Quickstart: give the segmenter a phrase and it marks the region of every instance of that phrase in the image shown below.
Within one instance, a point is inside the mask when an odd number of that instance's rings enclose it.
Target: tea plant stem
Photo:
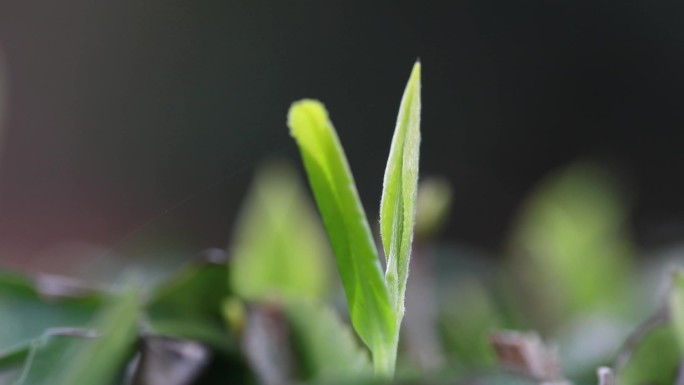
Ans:
[[[386,349],[377,349],[373,351],[373,363],[376,376],[389,379],[393,378],[395,370],[397,354],[398,340],[396,337],[394,343]]]

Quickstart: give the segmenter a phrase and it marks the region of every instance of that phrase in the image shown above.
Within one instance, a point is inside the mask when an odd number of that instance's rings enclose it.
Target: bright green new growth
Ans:
[[[397,318],[397,324],[400,325],[404,312],[404,301],[415,219],[420,135],[420,113],[421,107],[420,90],[421,86],[420,77],[421,64],[417,62],[413,69],[402,99],[385,174],[380,213],[381,236],[387,263],[386,279]]]
[[[389,367],[382,369],[378,365],[387,360],[387,350],[392,344],[396,328],[395,317],[380,266],[377,253],[365,213],[361,205],[349,167],[335,131],[322,104],[312,100],[304,100],[294,104],[290,110],[288,122],[292,135],[298,143],[311,186],[335,255],[338,269],[346,294],[352,325],[362,340],[370,348],[377,371],[389,371]]]
[[[404,311],[404,298],[415,216],[420,134],[420,63],[416,63],[403,96],[386,171],[381,207],[381,220],[383,247],[388,258],[388,269],[384,278],[379,264],[378,253],[345,156],[337,135],[322,103],[312,100],[304,100],[293,104],[288,115],[288,126],[299,147],[312,189],[335,254],[338,269],[345,291],[353,327],[372,353],[376,374],[390,376],[394,373],[400,325]]]

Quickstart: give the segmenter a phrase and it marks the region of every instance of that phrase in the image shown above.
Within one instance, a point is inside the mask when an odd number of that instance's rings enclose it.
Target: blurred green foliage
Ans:
[[[534,325],[544,331],[552,331],[555,326],[598,310],[612,311],[629,306],[630,285],[633,280],[633,269],[634,249],[626,233],[627,206],[611,176],[599,168],[585,164],[576,164],[548,178],[532,194],[522,210],[511,239],[511,271],[516,275],[527,299],[520,304],[532,312]]]
[[[74,336],[49,333],[33,342],[21,378],[16,385],[68,385],[80,383],[87,384],[113,384],[132,355],[137,335],[137,324],[139,312],[140,298],[135,290],[127,288],[120,294],[112,298],[111,302],[104,307],[90,326],[96,335],[95,337],[82,336],[78,335],[86,332],[78,332]]]
[[[147,314],[149,331],[155,335],[179,337],[195,340],[226,352],[236,351],[237,340],[226,328],[221,310],[223,302],[229,295],[230,291],[226,283],[226,270],[225,261],[221,263],[214,261],[198,261],[178,272],[159,285],[153,292],[147,307]]]
[[[85,327],[102,305],[102,296],[94,292],[85,292],[78,295],[63,295],[41,292],[38,287],[40,279],[32,280],[16,273],[2,272],[0,276],[0,317],[0,356],[5,356],[10,351],[26,348],[35,339],[41,336],[47,329],[66,327]],[[52,279],[57,285],[66,286],[70,285],[71,281]],[[41,282],[47,282],[45,277]]]
[[[236,234],[231,245],[232,253],[231,283],[235,293],[246,299],[258,301],[284,299],[297,299],[324,300],[330,293],[333,280],[332,271],[329,262],[332,258],[317,217],[308,201],[302,197],[307,195],[291,169],[281,165],[273,165],[258,172],[247,201],[236,226]]]
[[[630,355],[629,360],[624,367],[618,373],[618,380],[621,384],[630,385],[652,384],[659,385],[674,384],[681,360],[681,355],[677,340],[677,336],[672,327],[668,325],[660,325],[648,331],[648,333],[639,340],[637,345],[632,347],[634,350]]]
[[[232,383],[229,378],[240,378],[240,383],[255,383],[261,369],[249,360],[250,340],[246,333],[254,309],[265,306],[281,316],[273,318],[292,367],[284,381],[317,384],[342,383],[374,383],[369,356],[346,322],[345,313],[335,305],[340,283],[332,276],[324,233],[295,172],[280,164],[262,168],[255,178],[231,242],[229,262],[219,259],[194,261],[145,291],[134,286],[93,288],[69,279],[45,276],[30,277],[5,271],[0,276],[0,383],[21,385],[81,383],[82,379],[94,384],[129,384],[132,377],[125,372],[147,337],[155,336],[200,343],[215,354],[211,364],[196,384]],[[487,263],[464,252],[457,255],[436,244],[429,234],[435,234],[443,220],[420,219],[422,214],[437,219],[442,213],[418,209],[418,223],[437,222],[420,239],[416,260],[423,264],[416,274],[425,274],[432,286],[419,290],[438,301],[436,312],[425,319],[433,324],[418,324],[423,328],[436,327],[439,335],[435,349],[443,355],[442,371],[423,372],[413,364],[410,344],[400,350],[400,383],[448,383],[450,379],[475,377],[484,383],[530,383],[535,381],[497,371],[497,356],[489,343],[490,332],[507,327],[541,328],[548,339],[559,341],[566,376],[582,383],[593,383],[597,365],[614,366],[621,385],[673,384],[682,359],[683,280],[680,270],[671,275],[671,287],[662,309],[637,328],[650,306],[632,293],[640,289],[635,249],[627,234],[628,205],[606,170],[580,163],[549,177],[534,191],[511,232],[510,252],[502,265]],[[448,208],[448,188],[439,187],[433,205]],[[603,355],[585,354],[585,362],[570,361],[584,349],[600,349]],[[624,332],[625,325],[635,330],[631,336]]]
[[[452,197],[452,192],[448,181],[444,179],[435,177],[429,177],[421,180],[417,196],[416,207],[415,237],[419,239],[423,238],[427,239],[439,230],[447,219],[447,216],[450,210]]]
[[[323,304],[316,304],[308,302],[301,302],[287,307],[287,316],[292,326],[295,351],[301,356],[301,376],[305,379],[312,379],[321,384],[344,380],[350,381],[371,378],[372,370],[368,356],[357,343],[351,329],[344,324],[332,308]]]
[[[420,135],[420,63],[415,65],[403,97],[386,171],[380,213],[380,242],[387,258],[387,274],[382,274],[378,251],[337,134],[323,105],[310,99],[293,104],[287,122],[300,148],[311,187],[331,243],[348,306],[348,314],[339,305],[340,284],[332,273],[326,235],[295,172],[283,165],[269,165],[257,172],[229,246],[228,258],[197,260],[158,281],[94,287],[61,277],[0,272],[0,384],[25,385],[177,385],[237,383],[386,384],[394,368],[410,260],[418,264],[413,284],[419,286],[416,308],[431,311],[408,326],[424,333],[426,344],[402,344],[398,383],[445,384],[455,380],[486,384],[532,384],[542,380],[501,371],[496,362],[510,360],[491,348],[491,332],[512,327],[540,330],[546,339],[560,342],[560,357],[565,376],[581,384],[595,382],[595,367],[607,365],[614,369],[619,385],[671,385],[681,375],[684,349],[684,274],[680,269],[662,280],[670,283],[659,312],[649,317],[644,302],[638,252],[629,235],[630,202],[610,172],[589,163],[576,163],[548,177],[530,194],[510,232],[510,238],[499,265],[483,263],[475,253],[456,253],[433,239],[444,222],[451,203],[451,187],[444,180],[425,178],[416,197]],[[164,376],[139,374],[175,364],[189,368],[177,383],[169,384]],[[429,368],[418,360],[416,349],[425,349],[438,365]],[[414,217],[417,241],[413,245]],[[522,354],[518,360],[534,360]]]
[[[495,367],[496,359],[494,352],[491,348],[489,342],[491,332],[505,327],[507,323],[501,318],[500,311],[485,288],[478,282],[474,280],[463,279],[447,287],[448,295],[458,299],[458,306],[447,307],[443,309],[438,320],[442,331],[443,341],[447,355],[464,368],[491,369]]]
[[[237,295],[247,301],[282,307],[290,324],[294,340],[294,352],[300,359],[299,376],[305,380],[342,379],[368,375],[369,366],[368,356],[358,345],[349,328],[340,321],[334,310],[327,304],[334,283],[329,264],[329,251],[325,244],[325,236],[302,187],[293,171],[282,165],[272,165],[264,168],[257,174],[239,222],[230,269],[230,283]],[[227,314],[228,322],[235,322],[234,317]]]

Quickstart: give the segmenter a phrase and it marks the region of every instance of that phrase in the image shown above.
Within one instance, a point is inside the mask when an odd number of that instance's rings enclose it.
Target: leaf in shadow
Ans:
[[[33,279],[22,275],[6,272],[0,272],[0,338],[0,356],[6,356],[10,352],[19,349],[27,349],[32,341],[42,335],[48,328],[69,327],[83,327],[88,324],[101,306],[103,301],[103,293],[82,286],[69,279],[55,276],[37,276]]]
[[[351,383],[352,379],[358,380],[369,379],[372,375],[372,368],[367,353],[358,345],[357,340],[348,326],[344,325],[331,307],[302,301],[296,304],[289,304],[286,308],[286,312],[293,334],[293,345],[301,360],[301,377],[306,380],[314,379],[319,382],[348,379]]]
[[[227,328],[223,319],[222,311],[223,301],[229,296],[229,290],[226,282],[227,268],[224,260],[203,260],[189,265],[161,284],[154,292],[146,307],[149,324],[149,333],[162,336],[175,337],[183,339],[193,339],[226,352],[236,351],[236,342],[234,337]]]
[[[211,353],[207,348],[198,342],[164,337],[146,336],[141,342],[140,354],[136,367],[133,385],[191,385],[210,361]]]
[[[274,305],[254,305],[249,308],[241,343],[243,352],[248,363],[261,384],[266,385],[277,385],[290,383],[294,377],[289,331],[281,308]]]
[[[47,333],[42,337],[34,341],[21,378],[17,385],[49,385],[98,384],[110,384],[121,376],[122,370],[133,352],[137,335],[137,323],[140,307],[138,292],[132,289],[127,289],[122,293],[115,297],[103,309],[92,324],[92,330],[79,331],[79,329],[60,329]]]

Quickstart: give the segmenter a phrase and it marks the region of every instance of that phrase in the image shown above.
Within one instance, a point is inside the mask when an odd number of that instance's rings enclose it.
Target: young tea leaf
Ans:
[[[400,324],[404,311],[404,301],[415,219],[419,156],[421,100],[420,96],[421,80],[421,63],[416,61],[403,95],[385,173],[380,213],[380,221],[382,242],[387,261],[386,279],[398,324]]]
[[[396,319],[382,274],[377,253],[364,210],[360,202],[353,178],[341,145],[326,110],[320,102],[309,100],[303,100],[293,104],[289,112],[288,121],[290,132],[298,144],[313,192],[335,254],[337,265],[346,294],[352,325],[363,341],[371,349],[378,372],[393,373],[390,367],[378,367],[386,364],[386,357],[391,350],[395,339]]]

